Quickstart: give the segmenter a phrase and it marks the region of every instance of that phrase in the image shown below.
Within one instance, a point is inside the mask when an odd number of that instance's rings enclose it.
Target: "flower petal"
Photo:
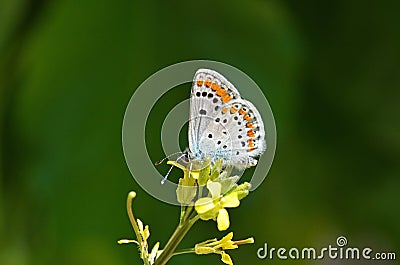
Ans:
[[[148,260],[149,260],[150,264],[154,264],[155,259],[157,256],[157,252],[159,248],[159,242],[157,242],[153,247]]]
[[[220,184],[221,183],[222,188],[221,189],[221,194],[223,195],[227,193],[229,191],[237,187],[237,183],[240,177],[238,176],[228,176],[226,171],[224,171],[217,180]]]
[[[220,240],[222,244],[223,243],[224,243],[232,240],[233,238],[233,232],[231,232],[229,233]]]
[[[178,202],[182,204],[191,204],[197,192],[197,188],[195,185],[195,179],[193,178],[184,177],[179,179],[179,183],[176,191],[177,197]]]
[[[199,179],[200,173],[199,171],[190,171],[190,176],[194,179]]]
[[[139,230],[141,233],[144,229],[143,222],[139,219],[137,219],[137,223],[139,228]]]
[[[169,160],[171,161],[167,161],[168,166],[169,165],[172,165],[179,168],[180,169],[184,171],[188,171],[188,169],[184,166],[183,165],[178,163],[179,162],[173,161]]]
[[[142,234],[144,241],[148,241],[146,240],[148,239],[150,235],[149,227],[150,226],[146,225],[142,233]]]
[[[206,166],[205,166],[200,170],[198,180],[198,185],[200,186],[205,186],[209,178],[210,174],[210,163],[208,162]]]
[[[201,198],[196,201],[195,205],[195,209],[198,214],[202,214],[213,209],[215,206],[213,202],[212,198],[206,197],[205,198]]]
[[[217,221],[218,230],[221,231],[223,231],[229,228],[230,223],[229,219],[229,215],[226,209],[220,209],[218,214]]]
[[[233,192],[225,196],[221,199],[221,206],[224,207],[232,208],[237,207],[240,205],[240,200],[239,202],[238,196],[236,192]]]
[[[195,253],[199,255],[204,254],[206,254],[215,253],[215,249],[211,247],[205,246],[197,246],[196,244],[195,249]]]
[[[233,232],[230,232],[220,240],[220,244],[221,248],[225,250],[228,249],[235,249],[239,247],[232,241],[233,236]]]
[[[221,253],[222,258],[220,259],[226,264],[233,265],[233,264],[232,260],[228,254],[223,251]]]
[[[207,186],[207,187],[211,194],[213,199],[214,199],[220,196],[221,194],[221,187],[222,187],[220,183],[216,182],[208,181]]]

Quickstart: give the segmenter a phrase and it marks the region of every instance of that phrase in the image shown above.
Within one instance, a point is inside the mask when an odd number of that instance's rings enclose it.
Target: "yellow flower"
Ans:
[[[195,253],[200,255],[205,254],[213,254],[211,253],[220,254],[221,256],[221,260],[226,264],[233,265],[233,262],[230,256],[224,251],[227,250],[234,249],[238,248],[238,245],[246,244],[250,243],[254,243],[254,239],[252,237],[244,240],[236,241],[232,241],[233,236],[233,232],[230,232],[224,237],[220,240],[215,239],[204,241],[206,242],[199,243],[195,245]]]
[[[235,191],[231,192],[226,195],[221,195],[221,190],[222,186],[221,183],[217,182],[208,181],[207,187],[212,197],[207,197],[198,199],[195,204],[195,208],[201,219],[205,220],[214,219],[216,218],[217,222],[218,229],[221,231],[226,230],[230,224],[228,211],[224,208],[231,208],[238,207],[240,203],[238,197],[238,193]]]
[[[156,258],[159,256],[160,252],[158,251],[159,247],[159,242],[157,242],[153,247],[153,248],[150,254],[148,259],[150,264],[154,264]]]
[[[223,251],[221,251],[221,256],[222,256],[221,260],[226,264],[233,265],[232,258],[231,260],[230,256]]]
[[[192,203],[192,201],[196,195],[197,191],[196,186],[196,181],[199,177],[200,172],[199,170],[195,171],[191,171],[190,174],[191,177],[189,177],[189,173],[188,169],[184,166],[180,164],[175,161],[168,161],[167,164],[169,164],[179,168],[180,169],[184,172],[184,177],[179,179],[179,182],[178,187],[176,191],[177,197],[178,202],[184,205],[188,205]]]
[[[153,247],[151,253],[148,253],[148,246],[147,239],[148,239],[150,235],[149,226],[147,225],[144,226],[143,222],[139,219],[136,219],[138,230],[139,235],[141,238],[140,242],[136,240],[122,239],[117,241],[120,244],[134,243],[139,246],[140,254],[141,259],[149,261],[148,262],[148,264],[153,265],[155,262],[156,258],[160,255],[159,246],[160,243],[158,241]]]
[[[176,191],[177,197],[178,202],[184,205],[192,205],[195,197],[197,193],[197,186],[201,186],[205,185],[210,177],[211,170],[210,161],[208,158],[203,161],[198,161],[192,164],[191,169],[175,161],[169,161],[166,163],[179,168],[184,172],[184,177],[179,179],[178,187]]]
[[[184,178],[187,177],[189,170],[183,165],[175,161],[168,161],[167,164],[172,165],[179,168],[180,169],[184,172]],[[190,172],[190,176],[194,178],[194,179],[198,179],[199,177],[200,170],[191,170]]]
[[[139,228],[139,232],[143,239],[143,241],[147,243],[147,239],[149,238],[150,234],[149,227],[148,225],[144,226],[142,221],[139,219],[137,219],[137,223]]]

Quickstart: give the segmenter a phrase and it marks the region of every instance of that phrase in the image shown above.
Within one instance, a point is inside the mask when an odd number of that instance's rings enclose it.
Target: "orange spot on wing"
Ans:
[[[252,118],[246,114],[244,117],[244,119],[248,121],[252,120]]]
[[[250,129],[247,133],[248,136],[250,137],[254,137],[255,135],[253,131],[251,130]]]
[[[247,122],[246,125],[246,127],[250,128],[254,128],[253,124],[249,122]]]
[[[214,82],[211,86],[211,89],[214,91],[218,91],[216,90],[220,89],[220,86],[215,83]]]
[[[251,152],[255,150],[256,149],[258,148],[251,148],[247,150],[247,152]]]
[[[196,84],[198,85],[196,86],[202,86],[203,85],[203,81],[201,80],[197,80]]]
[[[206,80],[205,82],[205,86],[209,88],[211,85],[211,80]]]
[[[239,114],[244,115],[247,113],[244,111],[242,110],[244,109],[240,109],[239,112]]]
[[[248,146],[251,148],[255,147],[254,146],[253,140],[252,139],[248,139]]]
[[[237,112],[238,110],[236,108],[232,107],[229,109],[231,110],[229,111],[233,114]]]
[[[225,103],[229,102],[232,98],[229,94],[224,94],[221,99],[223,103]]]
[[[222,97],[225,93],[226,95],[226,90],[222,88],[219,88],[216,92],[217,95]]]
[[[228,108],[224,108],[220,111],[224,114],[228,111]]]

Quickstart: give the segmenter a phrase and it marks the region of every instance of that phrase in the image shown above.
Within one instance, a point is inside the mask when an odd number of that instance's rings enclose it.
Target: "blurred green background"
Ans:
[[[140,264],[135,245],[116,245],[119,238],[132,238],[133,234],[125,210],[125,199],[129,190],[137,190],[139,197],[134,201],[136,215],[151,226],[151,245],[158,241],[165,244],[178,220],[179,208],[160,202],[146,194],[134,181],[124,161],[121,142],[121,128],[125,108],[135,88],[149,76],[161,68],[184,60],[207,59],[228,63],[242,70],[255,80],[264,91],[274,112],[278,134],[277,152],[271,171],[261,187],[244,200],[241,207],[231,210],[231,227],[237,238],[255,237],[256,243],[230,252],[236,264],[266,264],[287,263],[291,261],[259,260],[255,253],[265,242],[274,247],[324,247],[335,242],[338,235],[346,236],[351,246],[370,247],[377,251],[398,251],[400,244],[400,122],[400,22],[398,1],[242,1],[87,1],[4,0],[0,5],[0,264],[10,265],[39,264]],[[182,247],[189,247],[197,242],[225,234],[217,232],[214,222],[198,222],[182,243]],[[222,264],[218,255],[183,255],[172,259],[170,264]],[[321,261],[298,261],[297,264],[334,264],[329,259]],[[164,157],[156,145],[150,152],[152,157]],[[151,137],[159,140],[159,132],[155,130]],[[178,95],[178,102],[189,95]]]

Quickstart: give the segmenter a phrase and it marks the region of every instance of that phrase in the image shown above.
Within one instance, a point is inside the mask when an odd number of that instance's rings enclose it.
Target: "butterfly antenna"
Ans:
[[[161,181],[161,184],[164,184],[168,177],[174,166],[175,165],[172,165],[165,176]],[[187,154],[180,152],[178,152],[171,155],[174,155],[178,153],[183,153],[177,158],[176,162],[178,162],[181,158],[185,156]],[[170,154],[169,156],[165,158],[161,161],[162,164],[162,161],[171,156]]]
[[[161,180],[161,184],[164,184],[168,177],[174,166],[172,165],[163,179]]]
[[[155,163],[156,166],[161,164],[162,163],[167,159],[172,156],[183,152],[176,152],[172,154],[171,154],[160,160]]]

